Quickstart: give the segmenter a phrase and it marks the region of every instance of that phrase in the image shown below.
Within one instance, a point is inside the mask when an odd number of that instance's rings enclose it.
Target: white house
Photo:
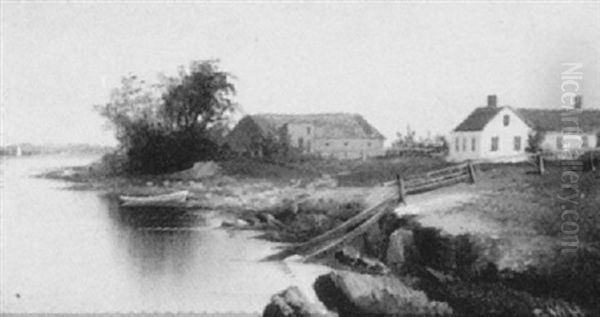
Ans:
[[[451,132],[449,142],[449,160],[456,161],[487,159],[494,161],[514,162],[527,160],[526,149],[528,145],[529,136],[535,133],[541,133],[542,139],[540,146],[543,150],[552,152],[565,150],[567,146],[566,136],[562,131],[567,127],[576,124],[560,119],[566,115],[577,117],[576,127],[580,130],[577,142],[567,142],[570,149],[580,148],[589,149],[600,147],[600,140],[598,136],[600,129],[600,109],[582,109],[581,97],[577,98],[574,107],[580,111],[575,115],[569,114],[563,109],[555,109],[513,108],[509,106],[498,106],[496,95],[490,95],[487,106],[477,108]]]

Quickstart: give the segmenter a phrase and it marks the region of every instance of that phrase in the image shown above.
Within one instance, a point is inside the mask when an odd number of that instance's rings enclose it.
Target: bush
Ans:
[[[213,160],[218,158],[219,148],[215,143],[206,138],[199,138],[195,134],[179,131],[167,133],[158,129],[154,129],[149,126],[141,125],[137,133],[132,134],[132,143],[126,153],[128,160],[127,167],[127,171],[131,173],[153,174],[166,173],[187,169],[192,167],[194,162],[202,160]]]

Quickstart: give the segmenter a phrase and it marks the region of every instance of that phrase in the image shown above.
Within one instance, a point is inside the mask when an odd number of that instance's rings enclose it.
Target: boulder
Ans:
[[[376,276],[345,271],[335,271],[319,277],[314,284],[314,288],[318,297],[329,310],[335,311],[341,316],[400,316],[404,315],[417,316],[443,316],[452,314],[452,310],[446,303],[429,300],[424,292],[412,289],[393,276]]]
[[[341,250],[335,253],[334,256],[337,261],[342,264],[348,266],[353,270],[358,272],[379,275],[387,274],[391,272],[388,267],[383,263],[376,259],[371,258],[361,255],[356,249],[351,246],[346,246]]]
[[[262,317],[305,317],[318,316],[319,314],[318,310],[314,305],[310,303],[302,292],[295,286],[293,286],[273,296],[272,297],[270,303],[265,307]]]
[[[196,180],[205,178],[213,176],[220,173],[221,169],[219,165],[211,160],[207,162],[198,162],[194,163],[193,167],[189,169],[170,174],[169,178],[173,179],[188,180]]]
[[[407,260],[407,256],[410,251],[409,249],[414,246],[414,241],[413,232],[409,230],[403,229],[398,229],[390,235],[389,240],[388,246],[386,254],[386,262],[389,267],[395,272],[400,272],[404,264]]]
[[[237,219],[233,220],[226,220],[222,221],[221,226],[224,227],[244,228],[249,227],[250,225],[247,221],[240,219]]]

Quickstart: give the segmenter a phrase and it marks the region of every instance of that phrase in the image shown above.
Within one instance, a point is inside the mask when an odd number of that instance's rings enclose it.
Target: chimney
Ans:
[[[495,95],[488,95],[487,98],[487,106],[493,108],[497,106],[497,96]]]
[[[574,103],[573,105],[575,109],[581,109],[582,107],[582,96],[580,95],[576,95],[574,98]]]

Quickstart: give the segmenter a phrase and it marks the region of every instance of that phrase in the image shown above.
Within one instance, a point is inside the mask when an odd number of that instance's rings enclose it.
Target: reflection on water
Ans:
[[[120,230],[121,236],[126,243],[127,255],[135,266],[139,268],[142,276],[147,279],[153,276],[159,276],[169,274],[175,276],[182,276],[186,274],[187,263],[192,263],[196,254],[194,250],[198,248],[195,244],[202,243],[201,236],[197,231],[208,224],[205,218],[200,212],[193,212],[178,208],[152,207],[120,207],[112,200],[109,204],[110,216]]]
[[[314,294],[310,294],[312,282],[317,275],[327,271],[323,267],[292,263],[267,263],[258,261],[273,251],[273,245],[260,240],[252,239],[253,232],[229,233],[215,225],[215,219],[206,219],[206,212],[174,209],[151,209],[119,208],[118,204],[95,192],[65,190],[66,183],[28,177],[49,167],[64,165],[85,164],[93,158],[40,157],[3,160],[4,186],[2,193],[0,244],[0,310],[12,312],[94,312],[147,311],[157,312],[180,311],[233,311],[258,312],[263,308],[272,294],[291,285],[298,285],[314,299]]]

